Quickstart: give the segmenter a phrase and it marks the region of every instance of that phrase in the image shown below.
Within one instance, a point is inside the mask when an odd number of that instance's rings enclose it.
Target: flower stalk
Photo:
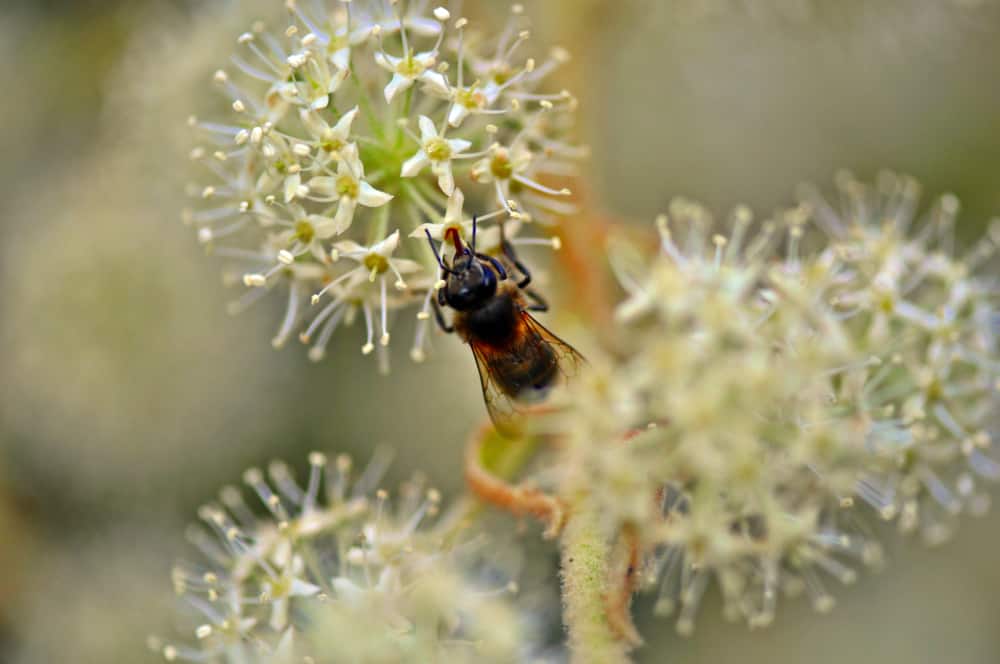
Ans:
[[[560,540],[561,562],[561,580],[564,612],[563,619],[568,635],[568,643],[572,664],[617,664],[631,661],[629,655],[630,645],[612,624],[607,611],[606,599],[611,591],[611,572],[612,540],[602,522],[599,504],[583,484],[575,484],[568,487],[564,496],[570,503],[570,514]]]

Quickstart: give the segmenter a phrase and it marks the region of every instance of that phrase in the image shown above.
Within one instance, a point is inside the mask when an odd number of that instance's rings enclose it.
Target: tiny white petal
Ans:
[[[420,115],[418,122],[421,133],[421,141],[424,143],[438,136],[438,133],[433,121],[428,117],[424,115]]]
[[[394,197],[390,194],[376,189],[367,182],[362,181],[360,184],[358,202],[362,205],[368,207],[380,207],[390,202]]]
[[[425,151],[421,150],[402,165],[400,177],[413,177],[420,173],[424,168],[430,164],[430,160]]]
[[[399,74],[394,74],[392,79],[389,84],[385,87],[384,94],[387,103],[391,103],[394,98],[399,92],[407,89],[412,86],[413,80]]]

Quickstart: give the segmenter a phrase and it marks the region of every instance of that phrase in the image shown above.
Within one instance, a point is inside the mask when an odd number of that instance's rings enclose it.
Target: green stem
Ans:
[[[385,238],[387,233],[389,219],[392,206],[387,204],[380,207],[376,210],[374,223],[372,224],[369,235],[370,240],[368,244],[373,244]]]
[[[414,88],[412,86],[406,90],[404,100],[402,113],[400,117],[408,120],[412,109],[413,93]],[[397,126],[395,142],[395,149],[399,150],[402,146],[405,135],[405,133],[401,125]]]
[[[350,78],[358,91],[359,106],[371,129],[379,140],[385,142],[385,137],[382,125],[374,111],[369,91],[359,80],[357,76],[352,75]],[[351,71],[356,71],[352,60],[351,67]]]
[[[626,664],[630,662],[627,644],[614,633],[607,619],[606,596],[608,591],[609,563],[612,552],[611,538],[602,526],[598,507],[586,487],[576,487],[567,494],[570,516],[561,537],[561,573],[565,623],[568,633],[568,642],[572,664]]]
[[[430,203],[426,199],[414,185],[408,182],[403,182],[403,188],[407,195],[417,207],[429,217],[432,222],[436,221],[441,222],[445,216],[441,212]]]

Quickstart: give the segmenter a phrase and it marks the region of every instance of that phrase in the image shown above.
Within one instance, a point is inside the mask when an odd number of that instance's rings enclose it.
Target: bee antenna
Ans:
[[[425,229],[425,233],[427,237],[430,246],[437,262],[443,271],[448,274],[454,274],[454,271],[446,266],[441,257],[429,231]]]
[[[472,237],[471,244],[473,253],[476,253],[476,245],[478,222],[478,216],[474,214],[472,222]]]

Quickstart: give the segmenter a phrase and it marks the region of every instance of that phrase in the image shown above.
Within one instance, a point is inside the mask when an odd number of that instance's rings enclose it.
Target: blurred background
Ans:
[[[190,229],[179,223],[188,147],[185,118],[214,102],[210,73],[225,61],[234,39],[272,0],[197,3],[191,0],[5,0],[0,7],[0,178],[0,342],[0,662],[153,662],[145,637],[170,622],[169,562],[183,550],[183,527],[199,505],[248,467],[276,458],[302,462],[309,450],[347,451],[362,459],[379,443],[395,447],[397,478],[420,466],[448,495],[460,492],[460,451],[466,435],[483,416],[472,360],[459,344],[438,343],[434,362],[416,368],[397,347],[392,376],[380,377],[352,343],[315,366],[297,346],[274,352],[269,342],[278,312],[262,306],[231,318],[217,264],[203,256]],[[992,0],[537,0],[526,3],[539,43],[564,44],[575,56],[561,83],[581,97],[581,140],[594,148],[582,187],[588,210],[626,223],[646,223],[675,195],[693,196],[720,212],[746,202],[763,214],[789,202],[800,181],[828,183],[841,167],[867,178],[884,166],[917,176],[931,195],[952,191],[963,201],[962,232],[970,236],[1000,210],[1000,8]],[[911,542],[891,544],[889,569],[841,592],[833,615],[817,617],[802,602],[785,604],[775,627],[761,633],[721,622],[717,605],[706,604],[694,639],[680,639],[669,622],[644,620],[642,662],[809,662],[994,664],[1000,661],[1000,513],[965,523],[955,540],[931,552]],[[506,2],[466,0],[467,12],[506,12]]]

